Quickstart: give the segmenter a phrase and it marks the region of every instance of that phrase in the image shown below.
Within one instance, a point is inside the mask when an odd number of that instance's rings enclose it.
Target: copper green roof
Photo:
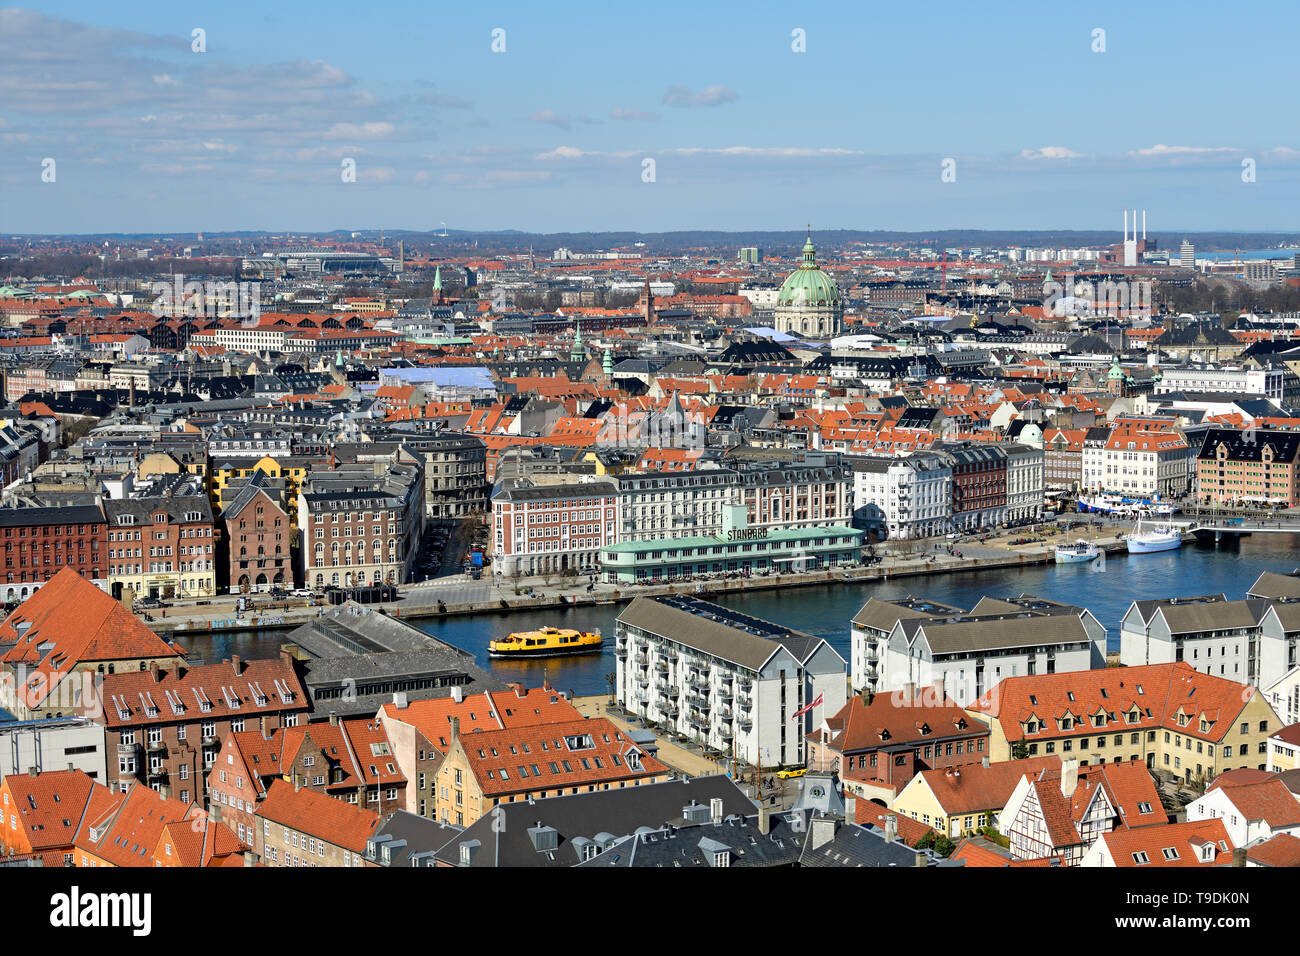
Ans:
[[[778,294],[777,305],[800,307],[828,307],[840,305],[839,291],[835,281],[818,267],[815,256],[816,251],[809,234],[802,251],[802,260],[798,268],[785,279]]]

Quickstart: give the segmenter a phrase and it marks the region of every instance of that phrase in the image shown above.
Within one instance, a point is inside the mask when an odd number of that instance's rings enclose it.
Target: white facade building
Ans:
[[[805,738],[825,717],[837,713],[847,701],[846,663],[826,641],[685,595],[636,598],[618,617],[616,636],[616,696],[622,706],[646,720],[685,736],[705,746],[755,766],[774,767],[801,764],[805,759]]]
[[[903,540],[939,536],[950,530],[952,469],[946,459],[937,454],[921,453],[905,457],[894,458],[876,457],[860,459],[853,466],[853,505],[855,525],[889,538]]]

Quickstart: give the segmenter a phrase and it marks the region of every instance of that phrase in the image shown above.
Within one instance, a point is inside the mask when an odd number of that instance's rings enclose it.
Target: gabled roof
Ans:
[[[14,669],[23,664],[31,676],[26,685],[15,690],[29,708],[38,708],[76,664],[179,656],[179,649],[153,632],[119,602],[66,566],[25,601],[0,626],[0,644],[14,644],[0,660]]]
[[[283,780],[275,780],[255,814],[259,817],[316,837],[329,843],[357,853],[364,852],[368,838],[378,830],[381,818],[373,812],[305,788],[298,788]]]
[[[1116,867],[1231,866],[1233,847],[1222,818],[1199,821],[1167,824],[1144,828],[1115,830],[1102,834],[1100,839],[1109,851]],[[1213,845],[1212,858],[1204,863],[1201,859],[1201,850],[1207,843]],[[1176,855],[1166,856],[1165,849],[1173,850]],[[1144,854],[1145,863],[1135,857]]]

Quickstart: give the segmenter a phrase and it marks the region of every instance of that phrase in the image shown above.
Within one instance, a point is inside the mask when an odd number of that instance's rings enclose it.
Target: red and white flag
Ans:
[[[792,717],[792,721],[795,720],[815,707],[821,705],[823,702],[823,694],[819,693],[816,699],[804,707],[794,713]]]

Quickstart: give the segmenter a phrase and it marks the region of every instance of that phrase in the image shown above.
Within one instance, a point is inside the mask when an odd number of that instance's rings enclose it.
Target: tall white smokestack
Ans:
[[[1126,208],[1123,213],[1123,239],[1126,243],[1128,239],[1128,211]]]
[[[1146,231],[1146,210],[1142,210],[1142,238],[1144,242],[1147,238]]]

